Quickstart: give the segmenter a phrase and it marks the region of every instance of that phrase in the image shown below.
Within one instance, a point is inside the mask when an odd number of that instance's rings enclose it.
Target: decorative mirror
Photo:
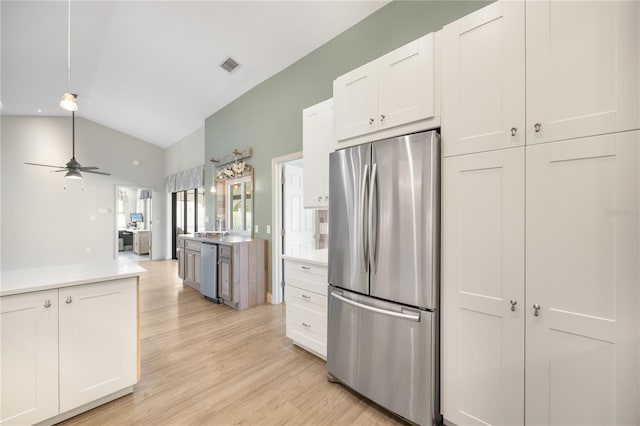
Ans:
[[[253,170],[245,161],[236,161],[235,162],[216,167],[214,175],[215,181],[215,190],[211,191],[215,193],[215,231],[227,231],[236,235],[252,236],[253,218]]]

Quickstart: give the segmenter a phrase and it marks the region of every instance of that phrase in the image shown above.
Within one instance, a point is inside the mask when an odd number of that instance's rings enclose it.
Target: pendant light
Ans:
[[[67,55],[67,92],[63,94],[62,98],[59,104],[61,108],[65,110],[74,112],[78,110],[77,100],[76,102],[77,95],[71,93],[70,85],[71,75],[71,65],[70,61],[71,47],[71,0],[68,0],[68,12]]]

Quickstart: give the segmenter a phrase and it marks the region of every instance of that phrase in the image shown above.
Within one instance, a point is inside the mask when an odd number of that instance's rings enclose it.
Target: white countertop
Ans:
[[[318,250],[310,250],[298,253],[293,254],[289,254],[283,255],[283,259],[297,260],[320,265],[323,266],[328,266],[328,249],[320,249]]]
[[[230,235],[217,238],[207,237],[199,237],[192,234],[182,234],[177,237],[179,238],[183,238],[201,242],[215,244],[232,245],[236,243],[240,243],[249,242],[256,240],[261,241],[258,239],[242,236]]]
[[[127,260],[112,260],[106,261],[58,266],[2,271],[0,279],[0,296],[5,296],[49,289],[60,288],[84,284],[113,280],[142,275],[146,270],[137,264]]]

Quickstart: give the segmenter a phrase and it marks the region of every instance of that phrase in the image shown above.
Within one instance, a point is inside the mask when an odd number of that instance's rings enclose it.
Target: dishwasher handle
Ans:
[[[361,309],[380,314],[411,321],[420,322],[420,314],[410,314],[386,310],[361,303],[351,300],[334,292],[333,292],[331,296],[343,302]]]

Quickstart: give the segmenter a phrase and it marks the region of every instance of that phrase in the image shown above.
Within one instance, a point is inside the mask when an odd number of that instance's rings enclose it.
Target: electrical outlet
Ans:
[[[259,233],[259,225],[256,224],[255,227],[255,233]]]
[[[272,226],[268,225],[266,227],[266,233],[269,234],[271,233],[271,227]]]
[[[85,254],[90,254],[91,252],[91,248],[89,247],[85,247]]]

